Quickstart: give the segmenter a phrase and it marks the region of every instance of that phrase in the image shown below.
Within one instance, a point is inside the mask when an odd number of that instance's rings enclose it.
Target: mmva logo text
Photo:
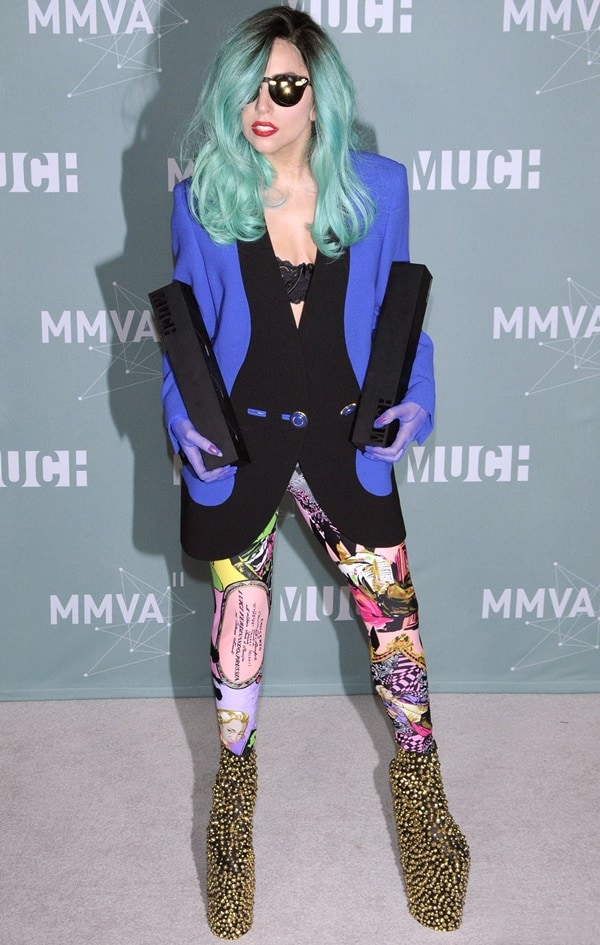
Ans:
[[[285,586],[280,597],[279,616],[280,622],[318,622],[325,619],[331,619],[335,621],[350,621],[354,619],[350,607],[350,592],[347,586],[327,586],[319,587],[309,585],[305,587]]]
[[[158,336],[151,313],[147,308],[140,312],[134,309],[128,309],[126,315],[121,319],[119,312],[111,309],[98,311],[91,321],[84,310],[66,310],[55,320],[48,310],[41,310],[41,325],[42,343],[50,344],[50,337],[61,338],[65,344],[71,344],[74,340],[80,344],[94,337],[98,343],[104,345],[108,343],[109,324],[113,326],[115,333],[115,340],[121,343],[140,343],[148,339],[158,342]]]
[[[420,150],[416,159],[413,163],[412,182],[414,190],[537,190],[540,186],[541,149],[509,149],[504,151],[482,149],[478,150],[443,150],[436,154],[429,150]]]
[[[498,592],[490,588],[484,588],[482,598],[482,620],[489,620],[492,627],[498,627],[497,618],[504,620],[521,621],[519,629],[525,642],[529,631],[534,632],[529,651],[522,652],[522,644],[518,643],[519,657],[511,667],[511,672],[540,669],[547,675],[549,664],[568,658],[584,657],[589,670],[589,651],[594,650],[597,654],[600,650],[600,612],[598,608],[598,598],[600,586],[596,580],[588,580],[554,561],[554,586],[540,587],[533,589],[509,587]]]
[[[47,452],[36,450],[2,450],[0,454],[0,489],[15,486],[25,488],[40,488],[44,486],[65,487],[84,487],[88,486],[87,473],[87,450],[59,450]]]
[[[59,620],[69,622],[74,625],[89,625],[102,621],[105,625],[122,624],[145,624],[149,621],[162,625],[167,623],[156,595],[152,593],[143,594],[135,593],[130,595],[109,593],[96,600],[92,594],[73,594],[63,603],[60,597],[54,594],[50,596],[50,621],[53,626],[57,625]]]
[[[569,339],[590,339],[596,334],[600,333],[600,305],[591,306],[583,304],[576,310],[569,305],[553,305],[545,312],[534,306],[516,306],[511,314],[507,314],[501,306],[494,306],[493,323],[493,339],[498,340],[504,334],[513,334],[515,339],[534,339],[542,335],[546,338],[555,339],[563,336],[564,328]]]
[[[587,31],[600,27],[599,19],[600,0],[504,0],[503,29],[506,33],[514,26],[525,26],[526,31],[531,32],[536,31],[544,32],[553,27],[562,27],[563,31],[567,32],[580,27]]]
[[[0,188],[8,188],[9,193],[28,193],[39,191],[46,193],[78,193],[77,154],[72,152],[61,153],[55,152],[38,153],[34,152],[0,152]]]
[[[446,483],[450,482],[479,483],[492,481],[501,483],[510,482],[528,482],[529,476],[530,445],[503,445],[487,448],[481,445],[460,446],[455,445],[430,448],[415,446],[407,452],[407,483]]]
[[[576,618],[581,615],[594,619],[599,617],[593,606],[590,591],[587,587],[576,588],[571,586],[564,589],[561,594],[555,587],[536,589],[531,595],[523,588],[505,588],[497,597],[490,588],[483,589],[482,619],[489,619],[491,614],[499,614],[505,619],[522,619],[525,614],[532,615],[538,620],[550,618]]]
[[[552,305],[547,308],[519,305],[512,309],[495,306],[493,312],[493,339],[527,340],[532,341],[544,352],[544,367],[539,377],[525,392],[525,396],[547,392],[600,377],[600,361],[598,357],[598,346],[600,342],[600,311],[599,296],[588,288],[569,277],[567,281],[568,289],[568,304]]]
[[[103,34],[107,32],[114,36],[119,33],[132,34],[141,31],[152,35],[155,31],[144,0],[118,0],[115,10],[113,0],[44,0],[28,0],[28,25],[30,35],[38,32],[38,26],[44,29],[51,28],[52,34],[74,34],[76,26],[92,35],[97,35],[99,31]]]
[[[53,627],[69,625],[93,629],[96,643],[90,648],[91,664],[83,675],[87,678],[106,673],[128,671],[135,664],[164,659],[170,655],[170,642],[173,625],[195,613],[173,589],[184,586],[184,573],[173,573],[171,585],[162,589],[119,567],[121,592],[95,593],[54,593],[49,596],[49,610],[50,622]]]
[[[324,28],[339,29],[344,33],[359,33],[376,28],[378,33],[410,33],[412,29],[412,14],[413,0],[288,0],[288,4],[291,8],[305,11]]]

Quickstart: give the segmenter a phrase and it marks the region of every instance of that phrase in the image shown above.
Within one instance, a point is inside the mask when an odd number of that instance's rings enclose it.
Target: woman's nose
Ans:
[[[255,105],[256,111],[263,113],[271,110],[273,104],[268,89],[268,84],[264,80],[260,85]]]

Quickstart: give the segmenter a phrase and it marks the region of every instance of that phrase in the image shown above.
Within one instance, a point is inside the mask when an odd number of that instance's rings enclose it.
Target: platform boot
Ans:
[[[465,838],[449,811],[443,787],[437,748],[427,753],[408,752],[398,747],[396,758],[390,762],[390,779],[400,852],[410,914],[424,926],[441,931],[457,930],[461,922],[470,864],[469,849]]]
[[[257,791],[257,772],[255,750],[251,748],[246,756],[238,756],[222,745],[220,764],[213,792],[213,800],[207,832],[207,870],[208,922],[212,932],[222,939],[234,940],[245,934],[252,926],[255,882],[253,840],[253,814]]]

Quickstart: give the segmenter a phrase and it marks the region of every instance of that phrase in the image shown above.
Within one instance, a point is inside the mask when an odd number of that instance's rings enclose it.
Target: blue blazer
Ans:
[[[174,278],[192,285],[252,460],[228,480],[203,484],[188,466],[183,467],[182,539],[185,550],[194,556],[211,559],[227,557],[246,548],[267,523],[280,502],[295,464],[299,460],[313,492],[324,510],[345,535],[367,546],[396,544],[405,537],[392,464],[371,460],[349,443],[350,420],[344,428],[339,419],[339,408],[357,398],[366,371],[372,338],[392,262],[408,260],[408,187],[404,166],[374,154],[355,154],[355,169],[373,197],[378,210],[368,236],[348,249],[341,261],[332,262],[319,254],[298,330],[295,325],[267,234],[255,243],[215,244],[188,209],[189,181],[175,186],[172,233],[175,262]],[[416,438],[421,444],[432,430],[434,405],[433,348],[430,338],[422,332],[405,399],[420,404],[428,414]],[[166,423],[175,451],[180,448],[171,430],[175,420],[188,415],[166,356],[162,397]],[[285,423],[256,423],[256,413],[281,416],[310,403],[309,425],[301,433]]]

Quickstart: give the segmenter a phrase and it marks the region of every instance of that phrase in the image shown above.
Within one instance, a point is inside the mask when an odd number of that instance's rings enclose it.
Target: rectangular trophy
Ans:
[[[398,430],[398,421],[378,429],[373,427],[375,420],[389,407],[399,404],[405,396],[424,318],[432,277],[426,265],[404,262],[392,262],[384,299],[379,314],[367,369],[358,404],[351,436],[352,443],[362,451],[366,445],[386,447],[392,444]]]
[[[175,280],[149,294],[157,326],[172,367],[175,378],[189,417],[195,428],[219,447],[223,454],[220,458],[202,450],[202,455],[206,470],[249,462],[249,456],[231,404],[215,354],[191,285]]]

